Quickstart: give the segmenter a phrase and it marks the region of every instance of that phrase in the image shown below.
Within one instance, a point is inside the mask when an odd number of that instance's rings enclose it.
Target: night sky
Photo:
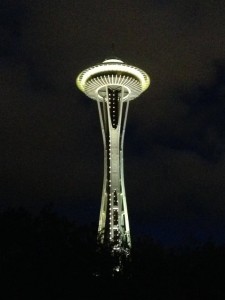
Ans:
[[[76,76],[86,68],[101,62],[112,55],[112,44],[114,44],[114,54],[128,64],[139,67],[149,74],[151,81],[149,89],[130,105],[124,145],[125,181],[131,232],[131,238],[140,235],[148,235],[166,245],[198,243],[209,239],[219,243],[225,244],[225,10],[225,0],[179,0],[175,1],[155,0],[94,1],[86,0],[0,0],[0,201],[0,210],[22,206],[36,213],[50,202],[59,215],[65,216],[81,224],[98,223],[103,177],[103,145],[96,102],[81,93],[75,85]]]

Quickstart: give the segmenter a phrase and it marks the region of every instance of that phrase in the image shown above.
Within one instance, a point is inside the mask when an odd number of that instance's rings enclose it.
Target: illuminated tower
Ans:
[[[104,148],[104,175],[102,195],[98,232],[102,243],[112,242],[113,249],[118,250],[129,248],[131,247],[131,242],[127,206],[124,181],[123,152],[124,136],[128,110],[130,100],[134,99],[147,89],[150,83],[150,78],[144,71],[136,67],[126,64],[118,58],[105,59],[102,63],[89,68],[80,73],[76,79],[76,83],[79,89],[87,95],[88,97],[97,101],[103,138]]]

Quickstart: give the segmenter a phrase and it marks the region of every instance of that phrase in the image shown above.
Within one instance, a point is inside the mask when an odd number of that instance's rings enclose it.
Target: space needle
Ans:
[[[124,173],[123,150],[125,130],[129,105],[130,101],[135,99],[149,87],[150,83],[150,79],[146,72],[134,66],[129,65],[117,58],[111,58],[105,60],[101,63],[88,68],[81,72],[76,79],[77,87],[90,98],[97,101],[104,146],[104,171],[102,195],[100,212],[98,230],[98,235],[101,243],[109,243],[113,246],[113,250],[129,250],[131,247],[131,240],[128,213],[124,180]]]

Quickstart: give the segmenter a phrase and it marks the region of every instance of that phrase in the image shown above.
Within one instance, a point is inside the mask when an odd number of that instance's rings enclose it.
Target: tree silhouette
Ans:
[[[153,239],[141,237],[133,238],[132,250],[129,256],[120,251],[112,252],[113,245],[97,243],[96,238],[96,224],[91,224],[84,226],[79,226],[75,223],[57,215],[51,207],[45,207],[38,215],[34,216],[22,208],[8,210],[0,214],[0,272],[2,280],[1,296],[7,294],[8,299],[23,299],[27,297],[31,299],[88,299],[96,297],[100,299],[114,299],[118,298],[131,299],[165,299],[193,300],[210,299],[223,300],[225,296],[225,246],[219,246],[211,241],[194,248],[168,249],[157,243]],[[119,261],[122,267],[119,272],[112,272]]]

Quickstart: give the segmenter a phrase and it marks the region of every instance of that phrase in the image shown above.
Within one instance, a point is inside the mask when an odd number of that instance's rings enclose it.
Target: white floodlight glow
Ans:
[[[110,240],[119,245],[114,247],[114,251],[124,250],[128,255],[131,245],[131,241],[127,206],[124,180],[123,157],[123,145],[128,111],[129,105],[129,101],[135,99],[149,87],[150,83],[150,79],[146,72],[134,66],[126,64],[121,60],[117,58],[110,58],[103,61],[102,63],[86,69],[77,76],[76,81],[77,87],[90,98],[97,101],[104,146],[104,171],[102,197],[99,221],[98,232],[101,236],[100,240],[103,243]]]

